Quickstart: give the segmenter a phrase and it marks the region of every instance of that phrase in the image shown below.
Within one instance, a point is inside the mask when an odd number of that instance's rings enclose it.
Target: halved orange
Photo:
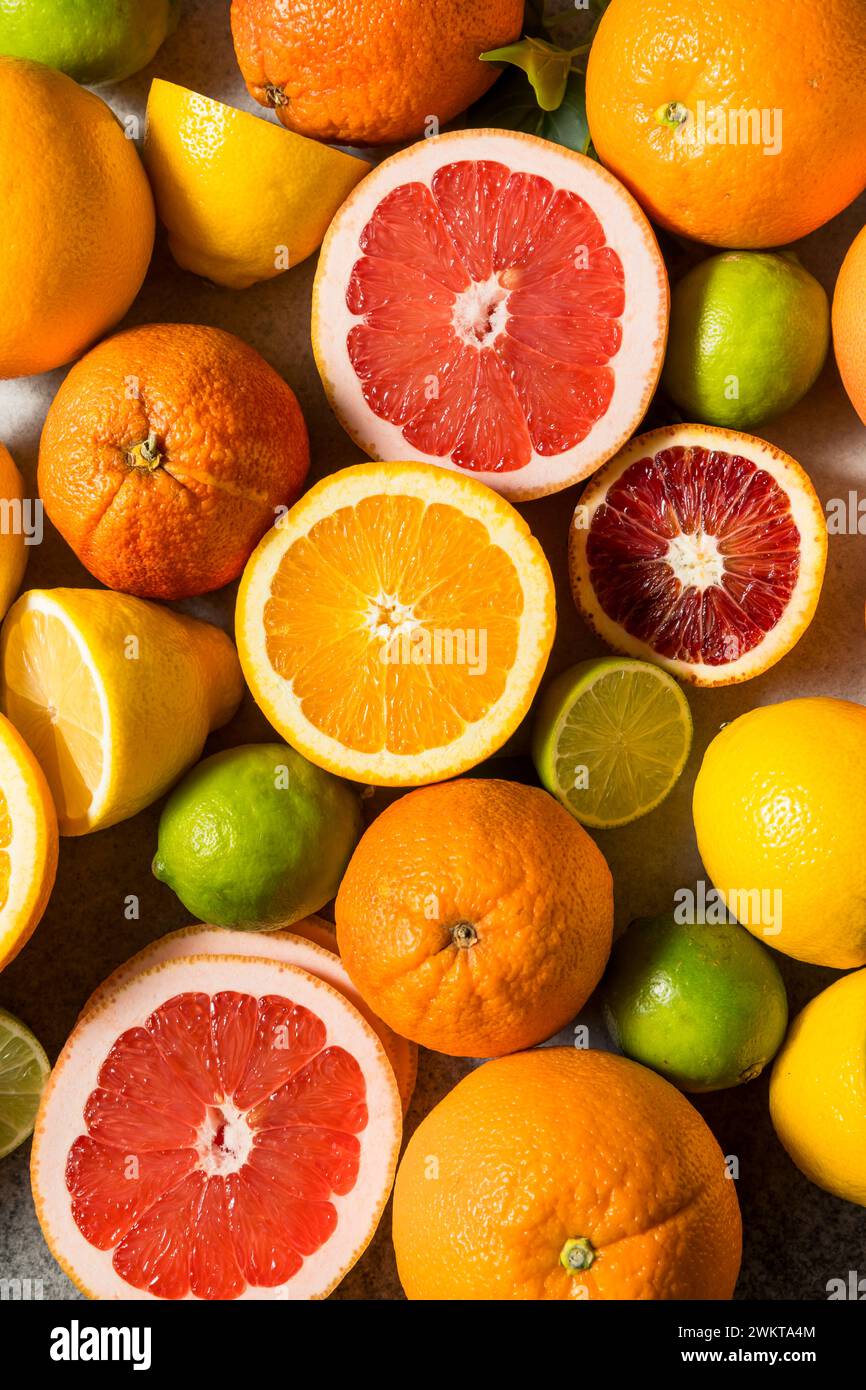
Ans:
[[[58,829],[55,808],[45,777],[35,758],[15,728],[4,716],[0,714],[0,971],[17,954],[37,925],[45,910],[54,882],[58,858]]]
[[[822,505],[807,474],[795,460],[765,440],[740,432],[702,425],[678,424],[648,432],[632,440],[590,480],[575,511],[569,543],[570,578],[575,602],[590,625],[610,646],[628,656],[657,662],[676,677],[702,687],[728,684],[756,677],[782,658],[806,631],[818,605],[827,555],[827,527]]]
[[[236,635],[243,671],[254,697],[273,726],[311,761],[340,775],[380,785],[415,785],[449,778],[479,763],[503,744],[528,710],[549,656],[555,625],[554,583],[541,548],[513,506],[476,480],[426,464],[398,462],[355,466],[332,475],[313,487],[264,538],[246,566],[238,595]]]

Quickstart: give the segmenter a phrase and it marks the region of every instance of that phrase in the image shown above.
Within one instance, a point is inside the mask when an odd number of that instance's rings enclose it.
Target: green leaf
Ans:
[[[567,148],[586,155],[591,152],[591,139],[586,113],[585,75],[573,71],[568,79],[563,100],[557,110],[547,114],[542,133],[544,137]]]
[[[536,135],[575,151],[595,157],[591,146],[585,108],[585,79],[581,73],[574,72],[569,75],[563,100],[555,112],[546,112],[539,107],[532,86],[522,72],[515,71],[502,77],[489,94],[473,110],[473,122],[480,127],[516,130]]]
[[[554,111],[559,107],[564,97],[572,61],[572,54],[541,39],[527,37],[516,43],[496,50],[488,51],[480,55],[482,60],[502,64],[512,64],[525,72],[536,95],[538,105],[545,111]]]

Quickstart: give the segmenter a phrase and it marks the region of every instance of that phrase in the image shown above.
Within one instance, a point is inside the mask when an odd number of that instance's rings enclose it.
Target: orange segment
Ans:
[[[546,662],[554,629],[553,587],[547,562],[522,519],[509,504],[476,481],[428,465],[392,463],[346,469],[317,485],[262,542],[247,567],[239,594],[237,620],[239,650],[250,689],[275,727],[313,761],[344,775],[383,784],[407,785],[451,776],[481,761],[505,741],[528,708]]]

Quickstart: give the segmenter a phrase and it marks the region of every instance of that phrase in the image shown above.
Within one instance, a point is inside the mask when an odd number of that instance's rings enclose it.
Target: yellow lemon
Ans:
[[[7,449],[0,443],[0,619],[5,614],[21,583],[26,565],[27,555],[23,526],[24,483],[21,475]]]
[[[735,917],[765,943],[796,959],[844,970],[866,963],[866,707],[834,698],[804,698],[758,708],[729,723],[710,743],[694,786],[693,810],[698,846],[707,873]]]
[[[367,162],[169,82],[155,79],[148,100],[144,158],[153,186],[159,215],[169,231],[169,247],[180,266],[229,288],[243,288],[274,276],[306,259],[318,248],[337,209],[370,167]]]
[[[62,835],[79,835],[117,823],[155,801],[199,757],[208,733],[228,721],[241,699],[243,684],[235,648],[229,638],[215,627],[136,598],[105,590],[61,589],[28,591],[11,607],[0,632],[0,703],[38,759],[53,794]]]
[[[58,829],[56,812],[46,779],[34,756],[12,724],[0,714],[0,970],[14,957],[29,937],[44,913],[55,878],[58,856]]]
[[[866,1206],[866,983],[866,969],[842,977],[813,999],[795,1020],[774,1065],[770,1085],[771,1117],[779,1138],[796,1165],[813,1182],[841,1198]]]

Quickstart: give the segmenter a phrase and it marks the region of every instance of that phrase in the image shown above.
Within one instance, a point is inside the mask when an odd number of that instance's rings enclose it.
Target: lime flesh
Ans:
[[[584,662],[567,670],[549,686],[540,705],[533,736],[533,758],[542,784],[584,825],[606,829],[627,823],[657,807],[676,783],[688,758],[692,737],[692,722],[686,697],[672,677],[651,663],[612,657]]]
[[[0,1158],[4,1157],[26,1140],[33,1130],[41,1094],[50,1072],[49,1060],[40,1044],[27,1027],[11,1014],[0,1008]]]
[[[685,1091],[706,1092],[739,1085],[757,1077],[782,1044],[787,1024],[787,997],[781,975],[769,951],[737,922],[682,924],[671,915],[635,922],[616,943],[602,988],[605,1019],[612,1038],[625,1055],[657,1071]]]

